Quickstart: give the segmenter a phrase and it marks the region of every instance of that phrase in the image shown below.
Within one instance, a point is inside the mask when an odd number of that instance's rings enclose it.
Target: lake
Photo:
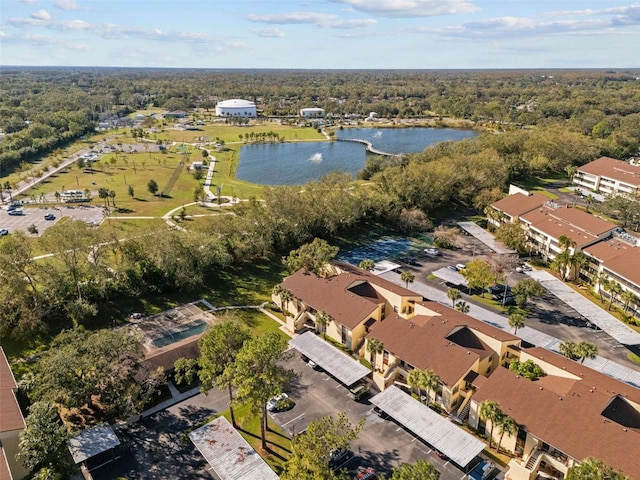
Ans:
[[[296,142],[292,143],[260,144],[242,146],[239,155],[239,164],[236,175],[238,179],[253,183],[269,185],[296,185],[319,179],[330,172],[337,170],[350,173],[355,177],[358,171],[364,168],[367,156],[364,145],[350,142]],[[393,154],[422,152],[427,146],[444,141],[457,141],[477,136],[478,132],[467,130],[417,127],[413,128],[355,128],[336,131],[337,138],[356,138],[370,141],[376,149]]]

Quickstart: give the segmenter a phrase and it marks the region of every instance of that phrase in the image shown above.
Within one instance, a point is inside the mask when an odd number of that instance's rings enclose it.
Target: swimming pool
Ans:
[[[207,322],[201,322],[193,324],[182,330],[171,332],[167,332],[167,334],[158,337],[152,340],[153,345],[158,348],[166,346],[203,332],[207,326]]]

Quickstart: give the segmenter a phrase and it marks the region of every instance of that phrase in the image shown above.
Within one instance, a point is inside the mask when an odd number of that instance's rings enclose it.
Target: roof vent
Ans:
[[[562,397],[558,397],[558,398],[561,402],[563,399]]]
[[[539,390],[543,390],[543,387],[541,386],[540,385]]]

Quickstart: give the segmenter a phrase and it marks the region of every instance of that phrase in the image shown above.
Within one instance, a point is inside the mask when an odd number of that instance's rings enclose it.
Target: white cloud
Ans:
[[[80,6],[77,4],[75,0],[56,0],[54,4],[54,6],[62,10],[79,10]]]
[[[339,16],[335,14],[329,14],[309,12],[291,12],[293,13],[275,14],[249,14],[245,17],[250,21],[258,23],[285,25],[290,24],[306,24],[315,25],[321,28],[349,29],[366,27],[378,23],[373,19],[363,19],[341,20]]]
[[[51,18],[49,14],[46,10],[42,9],[30,15],[30,17],[33,19],[47,22]]]
[[[29,5],[33,5],[38,3],[38,1],[36,0],[21,0],[21,2]]]
[[[331,0],[335,2],[349,5],[353,10],[373,15],[384,17],[398,17],[402,18],[423,17],[455,14],[470,13],[480,10],[472,1],[466,0]]]
[[[77,31],[90,30],[92,27],[92,25],[82,20],[73,20],[69,21],[65,21],[56,23],[51,25],[51,28],[62,30],[64,31],[69,30],[79,30]]]
[[[283,31],[276,27],[271,28],[259,29],[253,29],[249,31],[255,34],[260,37],[273,38],[282,38],[286,36]]]

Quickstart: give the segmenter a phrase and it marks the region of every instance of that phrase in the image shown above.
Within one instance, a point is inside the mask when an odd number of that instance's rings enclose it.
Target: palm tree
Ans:
[[[424,372],[418,369],[414,368],[408,373],[407,380],[408,385],[412,388],[416,389],[418,393],[418,397],[420,397],[422,384],[423,384],[423,380]]]
[[[591,343],[583,341],[578,344],[576,348],[576,352],[575,352],[580,359],[582,364],[586,358],[592,359],[596,358],[598,354],[598,350],[597,346]]]
[[[372,363],[375,370],[377,355],[384,351],[384,346],[382,342],[375,338],[369,338],[367,341],[367,349],[372,355]]]
[[[288,304],[292,301],[294,297],[291,291],[281,288],[280,292],[279,294],[283,311],[284,312],[286,317],[288,310]]]
[[[582,251],[578,251],[569,257],[569,267],[571,272],[573,272],[573,276],[574,280],[578,279],[581,268],[586,266],[589,262],[588,257]]]
[[[594,286],[598,291],[598,293],[600,297],[601,302],[604,303],[602,292],[604,288],[604,286],[607,280],[607,275],[602,272],[596,272],[592,278],[592,282]]]
[[[369,259],[363,259],[359,264],[359,268],[370,272],[374,270],[375,266],[375,262],[373,260]]]
[[[621,294],[623,290],[620,284],[613,280],[608,281],[608,288],[610,296],[610,302],[609,300],[608,310],[611,310],[612,304],[614,300],[617,300],[617,297]]]
[[[518,312],[513,312],[509,317],[508,322],[510,326],[514,328],[514,335],[516,335],[518,330],[519,329],[525,326],[525,317],[522,313]]]
[[[575,359],[577,355],[577,344],[573,342],[569,341],[565,341],[560,344],[559,349],[560,353],[567,358],[571,359]]]
[[[570,264],[571,260],[571,255],[568,249],[556,255],[554,259],[551,264],[551,269],[555,271],[561,275],[562,281],[566,281],[567,275],[567,269]]]
[[[326,325],[330,323],[334,320],[332,316],[326,312],[324,311],[319,311],[316,315],[316,321],[317,325],[319,325],[322,331],[323,335],[323,339],[326,339]]]
[[[571,238],[565,235],[561,235],[558,239],[558,246],[564,250],[564,252],[576,247],[576,242]]]
[[[502,441],[505,434],[511,436],[517,432],[518,426],[513,418],[507,415],[502,415],[498,423],[498,432],[500,436],[498,446],[498,450],[500,450]]]
[[[447,296],[452,302],[452,308],[455,308],[456,303],[461,297],[461,293],[458,289],[454,288],[449,288],[447,291]]]
[[[621,295],[621,299],[624,304],[624,312],[627,313],[629,308],[630,304],[635,304],[638,300],[636,296],[633,292],[629,290],[625,290]]]
[[[440,383],[440,379],[432,369],[428,369],[423,372],[423,375],[421,381],[421,387],[426,390],[426,403],[430,402],[429,401],[430,395],[430,391],[436,391]]]
[[[455,305],[454,309],[462,313],[466,314],[468,313],[470,308],[468,304],[464,301],[458,301]]]
[[[415,278],[414,274],[410,271],[407,270],[402,272],[400,276],[401,280],[406,283],[405,284],[406,288],[408,288],[408,284],[413,282]]]
[[[485,400],[480,404],[480,408],[479,413],[481,418],[491,422],[491,427],[489,437],[489,448],[492,448],[493,431],[494,427],[498,424],[503,414],[501,410],[498,402],[493,401],[489,400]]]

